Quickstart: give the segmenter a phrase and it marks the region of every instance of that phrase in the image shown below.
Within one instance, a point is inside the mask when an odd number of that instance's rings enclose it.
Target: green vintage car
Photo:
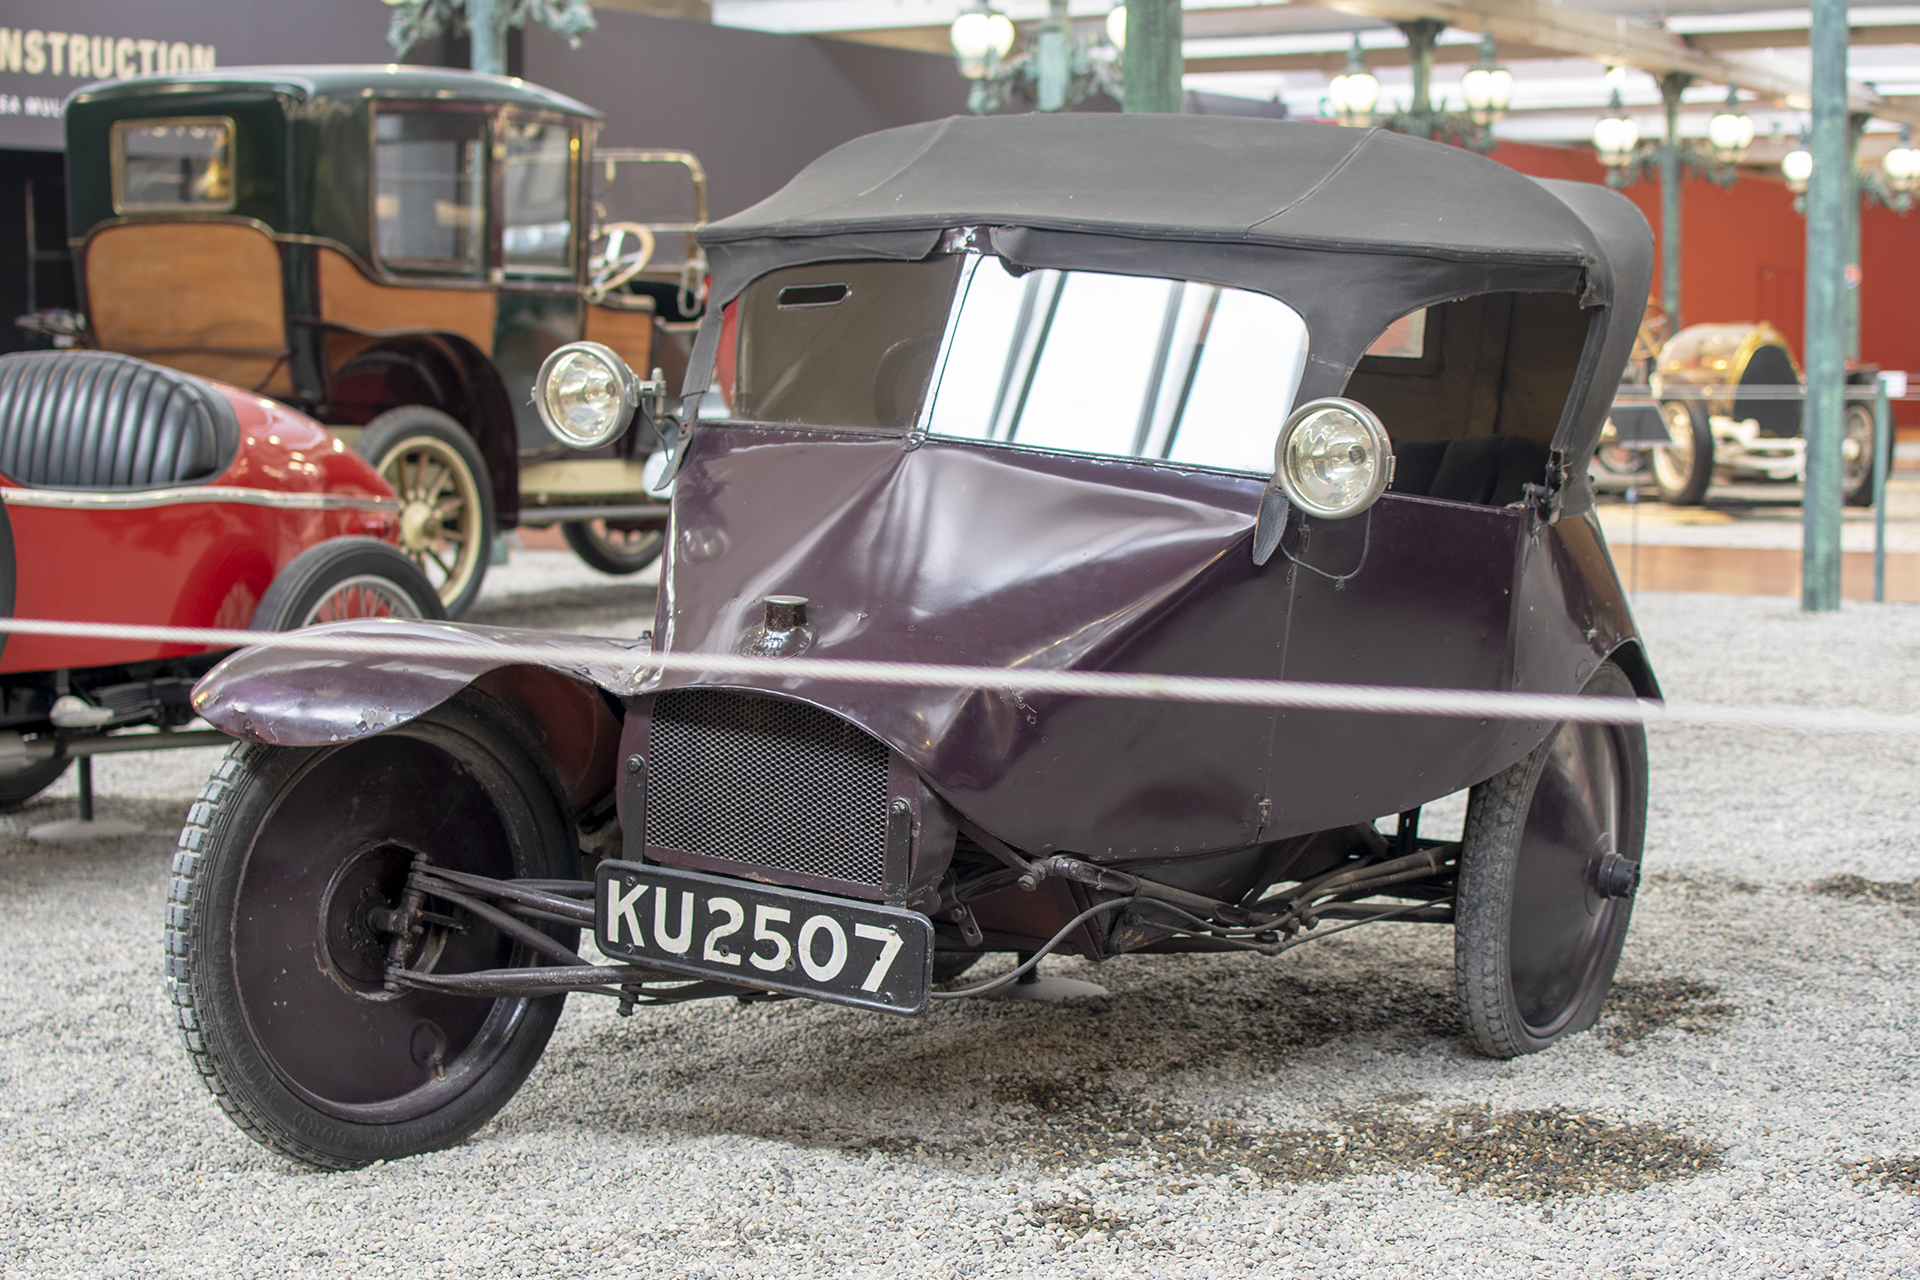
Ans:
[[[581,557],[604,572],[634,573],[660,554],[667,506],[647,491],[645,462],[654,440],[587,451],[558,446],[533,413],[529,390],[544,358],[559,345],[584,338],[614,349],[632,368],[679,376],[687,334],[701,310],[706,268],[691,232],[704,221],[704,172],[688,152],[594,149],[602,115],[577,101],[516,79],[401,65],[209,69],[92,85],[77,91],[66,107],[71,229],[85,317],[75,336],[85,345],[138,356],[283,400],[330,425],[384,473],[403,500],[402,543],[457,617],[478,594],[497,529],[559,524]]]

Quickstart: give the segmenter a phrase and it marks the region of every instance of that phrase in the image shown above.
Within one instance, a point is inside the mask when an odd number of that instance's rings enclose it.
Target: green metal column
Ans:
[[[1844,325],[1844,353],[1848,362],[1857,363],[1860,358],[1860,325],[1861,203],[1860,174],[1858,160],[1859,143],[1871,116],[1854,112],[1849,117],[1847,171],[1849,187],[1845,210],[1847,233],[1843,272],[1847,283],[1843,291]]]
[[[1447,23],[1434,19],[1421,19],[1397,24],[1408,42],[1412,89],[1408,112],[1413,136],[1428,138],[1433,137],[1434,107],[1431,98],[1431,70],[1438,37],[1446,29]]]
[[[1662,254],[1662,308],[1666,315],[1670,332],[1677,333],[1681,325],[1681,240],[1683,171],[1678,130],[1682,91],[1693,81],[1691,74],[1675,72],[1664,76],[1661,81],[1666,128],[1660,154],[1662,209],[1660,235]]]
[[[488,74],[505,75],[505,64],[501,0],[467,0],[470,31],[470,65],[472,70]]]
[[[1050,0],[1048,14],[1039,28],[1036,57],[1036,104],[1041,112],[1060,111],[1066,107],[1068,98],[1070,21],[1067,0]]]
[[[1183,107],[1182,0],[1127,0],[1126,37],[1123,57],[1124,111],[1131,113],[1181,113]]]
[[[1844,271],[1847,231],[1846,206],[1855,194],[1848,168],[1848,95],[1846,79],[1848,24],[1846,0],[1813,0],[1810,39],[1812,83],[1811,152],[1814,164],[1806,198],[1807,217],[1805,371],[1806,484],[1803,505],[1802,610],[1831,612],[1840,606],[1841,454],[1844,406]]]

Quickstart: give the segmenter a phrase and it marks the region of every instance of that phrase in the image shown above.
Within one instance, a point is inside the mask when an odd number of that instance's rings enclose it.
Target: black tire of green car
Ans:
[[[351,743],[315,749],[239,744],[214,769],[181,835],[170,885],[166,934],[166,980],[191,1062],[224,1111],[245,1133],[277,1152],[322,1168],[342,1169],[452,1146],[482,1126],[511,1099],[537,1061],[561,1012],[564,998],[480,998],[383,987],[390,936],[380,931],[381,912],[397,905],[415,856],[426,855],[438,867],[501,878],[576,878],[580,866],[563,800],[527,726],[495,700],[469,689],[415,721]],[[432,925],[410,945],[408,964],[446,974],[527,964],[533,952],[448,903],[440,906],[459,926]],[[541,926],[570,948],[578,930]]]
[[[566,522],[561,525],[562,536],[581,561],[597,571],[614,576],[625,576],[639,572],[658,559],[665,546],[665,520],[626,528],[623,522],[596,521],[589,522]]]

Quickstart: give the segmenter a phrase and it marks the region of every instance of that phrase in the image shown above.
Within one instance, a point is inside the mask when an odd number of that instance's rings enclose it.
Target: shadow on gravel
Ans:
[[[1920,882],[1888,882],[1874,881],[1856,875],[1846,874],[1826,878],[1808,885],[1810,892],[1826,896],[1898,906],[1910,912],[1920,909]]]
[[[1027,1124],[1008,1124],[1004,1138],[1026,1162],[1055,1170],[1082,1168],[1115,1159],[1177,1188],[1220,1175],[1274,1186],[1327,1182],[1361,1174],[1399,1171],[1429,1173],[1459,1191],[1478,1190],[1510,1199],[1535,1200],[1638,1190],[1661,1181],[1697,1175],[1719,1166],[1718,1152],[1673,1130],[1651,1124],[1621,1124],[1560,1108],[1499,1112],[1482,1107],[1453,1108],[1435,1115],[1381,1109],[1346,1114],[1330,1128],[1260,1131],[1229,1120],[1197,1120],[1098,1089],[1069,1108],[1036,1111]],[[943,1153],[924,1140],[875,1141],[867,1146],[897,1155],[939,1160]],[[1059,1099],[1054,1082],[1026,1082],[1028,1097],[1038,1083],[1049,1106]]]
[[[1920,1194],[1920,1158],[1908,1158],[1870,1161],[1855,1166],[1853,1175],[1856,1182],[1876,1180],[1884,1187],[1913,1194]]]
[[[1711,984],[1685,979],[1672,978],[1641,981],[1619,980],[1613,985],[1597,1029],[1615,1051],[1668,1028],[1694,1034],[1711,1033],[1722,1029],[1737,1012],[1735,1005],[1718,999],[1719,989]]]
[[[734,1134],[807,1147],[871,1151],[976,1175],[1017,1168],[1071,1170],[1118,1160],[1125,1175],[1178,1184],[1220,1175],[1266,1183],[1312,1183],[1395,1169],[1424,1171],[1462,1188],[1527,1199],[1631,1189],[1712,1168],[1718,1156],[1675,1132],[1569,1112],[1418,1111],[1419,1094],[1390,1094],[1322,1129],[1261,1130],[1234,1116],[1260,1077],[1288,1069],[1338,1070],[1336,1055],[1357,1046],[1388,1056],[1466,1057],[1452,991],[1451,935],[1410,926],[1394,937],[1383,933],[1283,967],[1235,958],[1146,958],[1109,965],[1097,974],[1114,990],[1109,998],[1048,1005],[973,1000],[909,1022],[802,1004],[710,1005],[609,1027],[551,1051],[541,1073],[593,1078],[600,1103],[589,1121],[554,1091],[529,1089],[503,1127],[534,1130],[570,1124],[683,1138]],[[1657,982],[1632,999],[1634,1036],[1674,1023],[1670,1009],[1699,1007],[1713,990],[1697,983],[1666,991]],[[1117,1229],[1093,1218],[1058,1224],[1073,1232]]]

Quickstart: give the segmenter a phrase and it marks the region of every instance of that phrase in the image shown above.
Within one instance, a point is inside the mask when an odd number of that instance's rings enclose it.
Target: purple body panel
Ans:
[[[766,594],[806,595],[817,637],[809,656],[1131,671],[1496,689],[1513,687],[1514,590],[1534,578],[1520,568],[1557,540],[1526,512],[1387,495],[1368,514],[1346,522],[1308,522],[1296,511],[1281,556],[1257,568],[1248,549],[1262,478],[937,439],[910,450],[899,439],[705,424],[696,434],[676,488],[674,541],[663,574],[657,633],[663,650],[730,652],[759,617]],[[756,686],[819,705],[858,724],[906,758],[965,816],[1018,848],[1119,860],[1208,852],[1369,819],[1441,796],[1492,774],[1540,740],[1544,726],[1020,696],[1017,675],[1007,689],[967,693],[786,681]],[[1564,627],[1534,642],[1544,687],[1577,690],[1581,657],[1565,657]],[[629,718],[627,751],[639,747],[642,722]],[[1340,585],[1293,562],[1338,575],[1360,570]],[[674,677],[665,686],[738,682]]]
[[[766,594],[806,595],[816,636],[808,656],[984,664],[1010,670],[1008,687],[988,691],[910,690],[789,679],[750,686],[826,708],[885,742],[966,818],[1027,852],[1067,851],[1109,861],[1206,853],[1362,821],[1415,806],[1490,776],[1541,741],[1546,725],[1022,696],[1018,670],[1073,668],[1459,688],[1576,692],[1604,656],[1621,649],[1644,692],[1653,693],[1603,540],[1590,517],[1540,525],[1531,512],[1387,494],[1365,515],[1338,523],[1292,515],[1281,554],[1256,567],[1248,551],[1261,478],[939,439],[908,449],[895,437],[708,424],[697,430],[675,488],[673,539],[663,571],[657,632],[663,650],[730,653],[761,615]],[[247,650],[228,659],[202,682],[195,704],[214,725],[241,738],[287,745],[323,745],[372,734],[418,715],[502,664],[496,660],[393,659],[362,663],[283,650]],[[633,642],[606,641],[606,662],[554,668],[631,700],[622,751],[645,751],[647,694],[694,683],[744,687],[739,681],[682,677],[636,682]],[[382,623],[373,632],[542,644],[563,640],[548,633],[453,625]]]

